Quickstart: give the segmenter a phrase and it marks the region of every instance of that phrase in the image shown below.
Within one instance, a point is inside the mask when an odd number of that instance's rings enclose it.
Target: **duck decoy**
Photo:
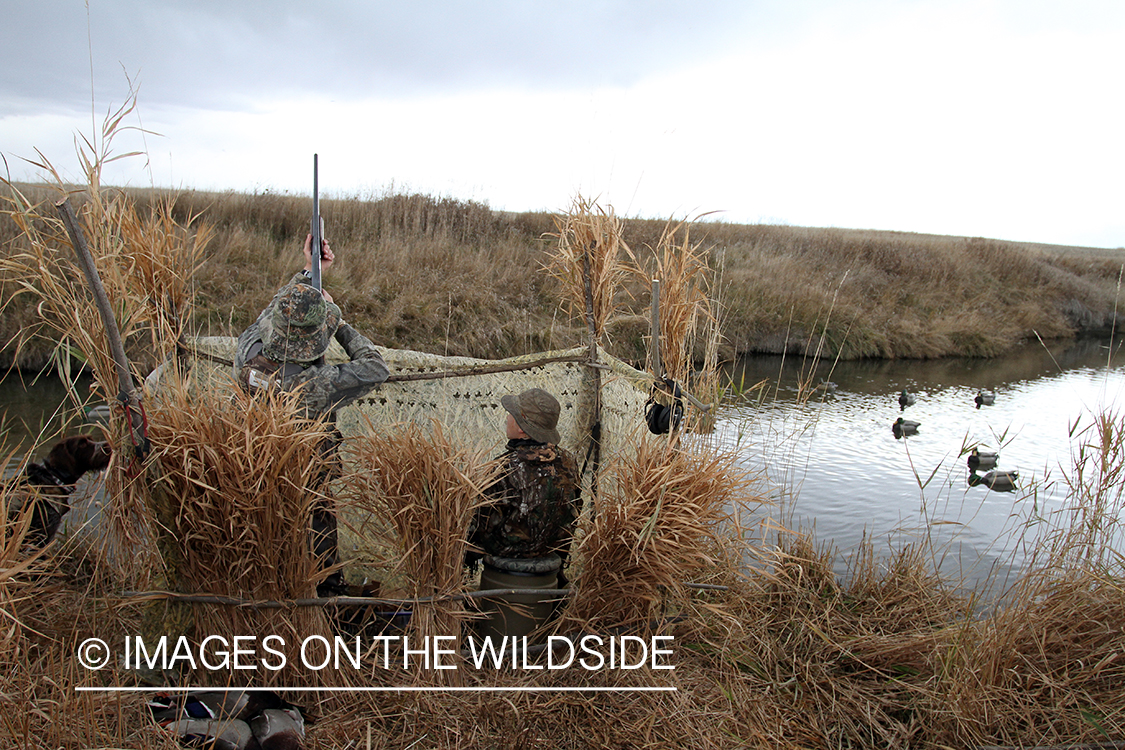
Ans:
[[[89,424],[98,424],[104,426],[108,426],[113,411],[109,405],[103,404],[85,408],[83,416],[84,421]]]
[[[892,426],[892,431],[896,439],[906,436],[917,434],[920,423],[912,420],[905,420],[900,416]]]
[[[982,405],[993,405],[995,401],[995,393],[987,391],[979,391],[974,400],[978,411]]]
[[[1017,488],[1018,476],[1018,471],[1011,470],[1006,471],[992,470],[981,476],[972,471],[969,477],[968,482],[970,486],[976,486],[982,484],[994,491],[1001,492],[1011,492]]]
[[[905,389],[903,389],[899,396],[898,401],[900,406],[900,410],[904,410],[908,406],[914,405],[916,401],[916,396],[910,393]]]
[[[967,459],[967,464],[971,471],[994,469],[998,461],[999,456],[998,452],[992,451],[981,451],[978,447],[973,447]]]

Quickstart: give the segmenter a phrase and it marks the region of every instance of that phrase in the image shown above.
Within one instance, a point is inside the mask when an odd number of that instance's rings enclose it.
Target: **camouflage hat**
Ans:
[[[276,362],[306,363],[315,361],[324,354],[340,322],[341,315],[338,306],[327,302],[320,291],[307,284],[292,284],[279,292],[259,322],[263,344],[262,354]]]
[[[519,427],[530,437],[537,442],[558,444],[561,439],[556,427],[560,412],[559,402],[549,393],[542,389],[535,388],[524,391],[516,396],[506,395],[501,398],[502,405],[514,418]]]

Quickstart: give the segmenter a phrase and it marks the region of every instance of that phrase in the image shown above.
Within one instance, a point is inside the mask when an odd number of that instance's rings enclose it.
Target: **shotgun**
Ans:
[[[314,153],[313,186],[313,210],[311,222],[311,231],[312,237],[311,248],[311,280],[312,286],[318,290],[322,289],[321,272],[321,265],[323,230],[323,221],[320,215],[318,187],[318,155]]]

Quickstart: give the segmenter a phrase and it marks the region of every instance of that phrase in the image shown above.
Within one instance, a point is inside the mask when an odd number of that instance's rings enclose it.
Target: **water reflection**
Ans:
[[[722,439],[738,447],[748,464],[763,471],[790,527],[813,531],[818,541],[830,541],[846,553],[866,538],[899,545],[927,537],[946,548],[945,571],[974,578],[998,561],[1019,564],[1029,542],[1023,532],[1059,510],[1066,496],[1059,485],[1073,465],[1072,453],[1099,412],[1125,407],[1125,353],[1119,345],[1089,339],[1065,344],[1029,345],[1002,359],[949,359],[930,361],[803,362],[791,357],[752,357],[730,370],[735,382],[769,381],[761,400],[731,407],[719,424]],[[976,467],[993,475],[971,472],[968,461],[975,447],[980,456],[999,455]],[[825,380],[839,385],[833,394],[819,392],[809,385]],[[903,391],[914,397],[912,404],[900,404]],[[1005,472],[1019,473],[1011,487]]]

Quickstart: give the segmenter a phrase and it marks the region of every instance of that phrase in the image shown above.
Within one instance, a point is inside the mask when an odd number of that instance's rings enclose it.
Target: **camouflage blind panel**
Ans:
[[[392,378],[355,403],[337,411],[337,425],[345,439],[371,427],[378,429],[414,422],[427,430],[436,418],[450,440],[461,440],[484,449],[489,456],[501,453],[507,440],[503,429],[506,416],[500,397],[538,386],[556,396],[561,407],[558,425],[563,447],[574,455],[581,469],[586,460],[599,384],[601,409],[601,463],[603,467],[609,457],[633,450],[639,436],[648,436],[643,412],[653,378],[599,349],[599,368],[588,366],[588,347],[530,354],[501,360],[456,357],[379,347]],[[213,360],[233,360],[236,339],[225,337],[199,337],[189,343],[189,353],[195,355],[194,376],[212,372],[216,380],[233,384],[230,365]],[[361,518],[341,518],[339,548],[341,559],[360,561],[367,557],[366,543],[353,532],[365,526]],[[348,361],[345,352],[333,340],[326,355],[328,363]],[[583,497],[590,498],[590,471],[583,475]],[[607,491],[603,475],[599,495]],[[439,373],[453,373],[446,377],[432,377]],[[398,379],[422,376],[432,379]]]

